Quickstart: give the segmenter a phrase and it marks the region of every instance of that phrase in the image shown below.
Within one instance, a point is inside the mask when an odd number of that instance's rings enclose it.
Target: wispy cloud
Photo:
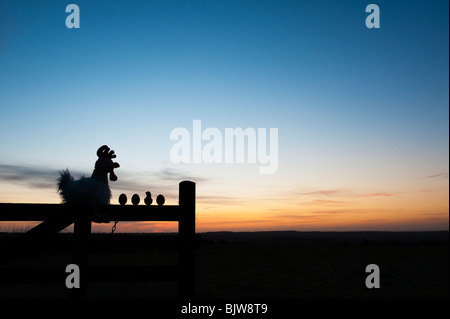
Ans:
[[[342,194],[348,192],[348,190],[346,189],[326,189],[322,190],[319,190],[307,192],[298,192],[297,195],[311,195],[315,196],[319,195],[324,196],[332,196]]]
[[[32,188],[42,188],[40,189],[55,188],[56,186],[56,182],[58,175],[58,170],[42,167],[23,166],[19,165],[0,164],[0,181],[12,182],[13,183],[22,184]]]
[[[377,193],[365,194],[361,196],[363,197],[389,197],[394,196],[395,193],[379,192]]]
[[[197,177],[185,171],[166,168],[164,168],[158,171],[136,173],[124,171],[122,173],[118,172],[119,180],[110,186],[111,188],[120,192],[144,194],[145,191],[149,191],[153,194],[156,195],[160,193],[167,197],[178,198],[178,183],[184,180],[189,180],[197,183],[201,182],[205,182],[210,179],[202,177]]]
[[[315,204],[332,205],[342,205],[347,203],[348,202],[342,201],[331,200],[323,199],[317,199],[312,201]]]
[[[171,168],[164,168],[154,173],[159,179],[163,180],[174,181],[179,182],[185,180],[190,180],[198,182],[204,182],[208,180],[208,178],[196,176],[194,176],[185,171]]]
[[[439,178],[447,178],[448,180],[449,176],[449,173],[447,172],[444,172],[436,174],[420,177],[420,179],[424,179]]]
[[[321,219],[325,218],[330,214],[313,214],[315,215],[307,214],[279,214],[277,215],[273,218],[277,220],[282,219],[287,219],[304,220],[317,219]]]
[[[139,174],[119,170],[117,174],[119,178],[117,182],[111,183],[111,189],[125,192],[143,193],[148,190],[155,190],[169,196],[178,196],[178,186],[168,185],[167,181],[173,184],[172,182],[180,183],[183,180],[191,180],[197,182],[204,182],[209,179],[201,177],[196,177],[182,170],[162,169],[161,171]],[[23,185],[26,187],[44,189],[56,189],[56,182],[59,175],[59,169],[45,167],[18,165],[0,164],[0,181]],[[76,178],[80,177],[83,173],[76,170],[70,170],[70,173]],[[91,172],[84,172],[89,177]]]
[[[323,210],[317,209],[309,209],[298,213],[294,213],[278,214],[274,215],[275,219],[281,218],[296,219],[305,219],[312,218],[310,219],[326,218],[332,216],[338,215],[361,214],[367,214],[376,212],[376,210],[368,209],[321,209]]]
[[[215,205],[219,206],[230,205],[244,205],[249,203],[250,202],[254,201],[258,201],[258,199],[254,199],[235,196],[215,196],[201,195],[197,195],[197,202],[205,204]]]

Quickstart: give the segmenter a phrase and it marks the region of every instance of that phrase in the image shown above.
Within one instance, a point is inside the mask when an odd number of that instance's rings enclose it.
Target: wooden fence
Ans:
[[[92,211],[86,207],[77,207],[59,204],[0,204],[0,221],[41,221],[43,222],[22,235],[17,245],[1,248],[0,264],[6,262],[12,258],[21,256],[31,242],[35,248],[46,244],[45,240],[73,223],[74,227],[73,263],[79,266],[80,272],[80,288],[71,288],[71,298],[84,298],[88,282],[121,281],[153,281],[157,280],[178,281],[178,292],[179,298],[185,300],[192,299],[195,294],[195,243],[196,239],[195,230],[195,183],[190,181],[184,181],[179,183],[179,205],[146,206],[142,205],[109,205],[100,207],[98,212],[111,221],[169,221],[178,222],[178,240],[179,260],[178,265],[158,266],[108,267],[89,267],[88,262]],[[0,268],[0,283],[60,282],[63,286],[68,275],[63,268],[17,268],[4,266]]]

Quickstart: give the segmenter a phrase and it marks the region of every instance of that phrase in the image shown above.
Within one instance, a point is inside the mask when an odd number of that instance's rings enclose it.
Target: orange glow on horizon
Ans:
[[[273,230],[322,231],[362,231],[367,230],[378,231],[449,230],[449,202],[448,185],[446,187],[399,193],[390,193],[384,192],[336,194],[330,191],[305,193],[297,196],[288,196],[279,200],[271,199],[261,194],[262,199],[254,198],[244,199],[240,198],[235,201],[230,197],[199,196],[197,191],[196,224],[196,232],[221,231],[269,231]],[[13,186],[9,189],[15,194],[7,198],[0,196],[0,202],[45,203],[59,203],[59,199],[56,195],[54,190],[39,190],[40,197],[33,197],[34,192],[26,193],[25,189]],[[119,222],[116,232],[177,232],[177,223],[173,222]],[[25,230],[36,223],[0,222],[0,231]],[[94,224],[93,231],[104,232],[110,232],[113,223],[107,224]],[[177,199],[169,197],[166,202],[173,205],[177,203]]]

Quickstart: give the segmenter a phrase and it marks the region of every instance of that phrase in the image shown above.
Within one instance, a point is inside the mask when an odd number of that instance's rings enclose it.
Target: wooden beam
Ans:
[[[74,223],[74,240],[73,263],[79,267],[80,273],[84,276],[80,276],[80,289],[71,289],[71,298],[76,299],[84,299],[86,295],[86,291],[88,283],[89,271],[88,263],[89,257],[89,240],[91,232],[91,227],[92,223],[91,220],[92,212],[87,208],[81,211],[75,218]]]
[[[178,289],[179,289],[179,298],[182,300],[189,300],[195,297],[195,266],[196,262],[195,257],[195,247],[194,243],[195,239],[195,224],[196,188],[196,183],[189,181],[184,181],[179,184],[179,202],[182,213],[180,217],[179,226],[180,245],[179,256],[180,269],[181,273]]]
[[[107,205],[109,206],[104,206],[99,209],[99,212],[106,214],[110,221],[179,221],[180,217],[180,207],[176,205],[153,206],[136,205],[138,206],[126,205],[123,206],[119,205]]]
[[[5,203],[0,203],[0,221],[41,221],[54,218],[57,218],[67,213],[67,208],[65,205],[57,204],[27,204]]]
[[[154,205],[150,206],[139,205],[135,206],[131,205],[107,205],[99,208],[99,212],[105,214],[107,218],[111,221],[179,221],[180,217],[180,207],[176,205],[170,205],[158,206]],[[0,221],[42,221],[57,218],[69,214],[69,218],[76,215],[76,211],[72,210],[67,206],[62,204],[26,204],[4,203],[0,203]]]

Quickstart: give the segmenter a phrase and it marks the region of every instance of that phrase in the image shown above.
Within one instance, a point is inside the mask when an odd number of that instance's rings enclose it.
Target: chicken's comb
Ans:
[[[102,145],[97,151],[97,156],[100,158],[104,157],[109,159],[116,158],[116,155],[114,154],[114,150],[110,150],[110,148],[106,145]]]

